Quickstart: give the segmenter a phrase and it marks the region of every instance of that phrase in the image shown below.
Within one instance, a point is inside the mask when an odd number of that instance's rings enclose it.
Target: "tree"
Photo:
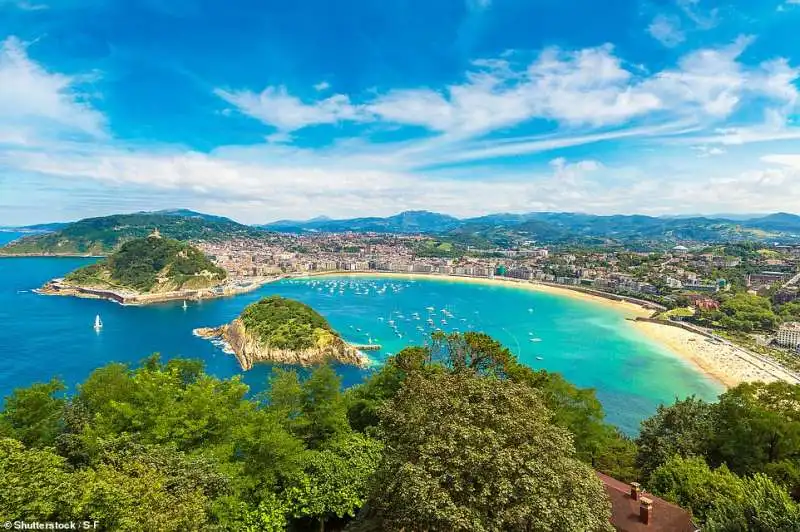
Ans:
[[[0,438],[0,521],[29,520],[55,520],[69,517],[76,498],[76,485],[63,458],[46,449],[28,449],[19,441],[8,438]]]
[[[660,405],[655,415],[642,422],[639,436],[636,441],[638,448],[636,463],[645,482],[649,477],[650,473],[676,455],[683,457],[694,456],[705,456],[709,446],[709,440],[713,433],[713,406],[693,396],[681,401],[677,400],[673,406]]]
[[[703,523],[714,508],[721,500],[733,500],[740,501],[745,497],[741,480],[724,465],[715,470],[710,469],[702,457],[683,458],[677,455],[653,471],[647,486],[654,494],[691,511],[693,517]]]
[[[542,404],[540,396],[528,386],[468,372],[427,375],[410,374],[393,401],[381,409],[380,436],[387,450],[376,474],[367,506],[355,530],[417,530],[421,529],[462,531],[539,530],[609,530],[609,504],[602,486],[591,469],[577,459],[569,434],[550,422],[551,415]]]
[[[285,495],[292,515],[297,518],[309,517],[318,521],[320,531],[324,531],[326,521],[333,517],[353,517],[363,504],[366,496],[369,479],[374,472],[380,459],[382,446],[378,441],[359,434],[352,434],[329,444],[322,450],[308,452],[305,458],[305,467],[303,473],[290,481]]]
[[[6,399],[4,408],[0,417],[0,434],[6,433],[7,435],[18,439],[27,445],[40,447],[52,445],[61,429],[62,422],[61,418],[65,403],[64,398],[55,396],[66,388],[60,380],[54,379],[47,383],[38,383],[26,388],[17,389]]]
[[[713,463],[725,463],[739,475],[770,472],[776,475],[775,479],[794,483],[786,487],[792,490],[799,490],[797,470],[799,464],[800,445],[800,386],[782,382],[767,383],[746,383],[731,389],[721,395],[716,410],[714,429],[714,445],[709,457]],[[791,461],[778,467],[777,463]]]
[[[742,479],[743,498],[721,498],[716,506],[710,513],[704,530],[711,532],[800,532],[800,506],[792,501],[784,489],[763,474],[757,474],[750,478]]]

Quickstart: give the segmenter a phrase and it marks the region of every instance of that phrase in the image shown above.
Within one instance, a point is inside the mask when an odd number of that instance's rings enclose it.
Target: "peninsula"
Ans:
[[[118,250],[99,262],[75,270],[62,279],[57,279],[49,282],[37,292],[48,295],[64,295],[91,298],[109,299],[126,304],[140,304],[177,299],[198,299],[226,294],[231,288],[226,282],[226,271],[213,263],[202,251],[188,244],[162,237],[156,229],[150,236],[125,242]]]
[[[214,328],[200,328],[194,330],[195,335],[208,339],[222,339],[233,352],[244,371],[251,369],[254,363],[263,362],[307,366],[319,365],[331,361],[362,367],[368,366],[369,359],[355,347],[345,342],[323,317],[309,306],[297,301],[277,296],[270,296],[250,305],[231,323]]]

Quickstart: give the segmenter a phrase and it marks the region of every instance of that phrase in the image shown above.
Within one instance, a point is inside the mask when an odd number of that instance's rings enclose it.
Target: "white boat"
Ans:
[[[188,307],[187,303],[184,299],[182,307],[185,311]]]
[[[540,342],[542,341],[541,338],[531,338],[530,341],[533,342]]]
[[[95,317],[94,328],[97,332],[98,331],[103,328],[103,324],[99,314]]]

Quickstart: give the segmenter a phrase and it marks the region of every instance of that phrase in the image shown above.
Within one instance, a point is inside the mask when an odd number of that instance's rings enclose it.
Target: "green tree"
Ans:
[[[751,478],[742,479],[743,498],[721,498],[716,506],[710,513],[704,529],[709,532],[800,532],[800,506],[793,502],[784,489],[765,475],[757,474]]]
[[[72,475],[68,470],[65,459],[46,449],[28,449],[19,441],[9,438],[0,438],[0,521],[29,520],[27,521],[65,519],[69,517],[77,498],[76,484]]]
[[[416,530],[420,529],[463,531],[538,530],[609,530],[609,505],[603,488],[591,469],[577,459],[569,433],[550,423],[551,415],[542,404],[540,396],[528,386],[490,377],[478,377],[469,371],[451,374],[410,375],[395,398],[381,410],[380,434],[387,450],[376,475],[366,509],[355,530]]]
[[[676,400],[675,404],[670,406],[659,405],[655,415],[642,422],[639,436],[636,441],[638,448],[636,461],[643,479],[647,481],[650,473],[676,455],[684,457],[693,456],[705,456],[708,450],[710,439],[713,433],[714,409],[712,405],[692,396],[684,400]]]
[[[721,500],[742,501],[745,495],[741,479],[734,474],[724,465],[715,470],[710,469],[702,457],[683,458],[676,455],[653,471],[647,486],[654,494],[691,511],[693,516],[703,523],[715,507]]]
[[[56,395],[64,391],[65,387],[61,381],[54,379],[47,383],[38,383],[26,388],[16,389],[5,401],[4,409],[0,415],[0,435],[4,434],[18,439],[28,446],[48,446],[53,444],[62,427],[62,416],[65,403],[65,398]]]
[[[368,483],[376,468],[381,456],[382,445],[377,441],[359,434],[352,434],[329,443],[323,450],[309,451],[305,458],[305,467],[303,473],[289,482],[286,495],[293,516],[297,518],[310,518],[318,521],[319,531],[324,531],[326,522],[333,517],[353,517],[363,504],[366,496]]]

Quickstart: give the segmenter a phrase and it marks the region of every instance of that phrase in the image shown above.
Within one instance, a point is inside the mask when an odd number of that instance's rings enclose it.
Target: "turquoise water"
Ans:
[[[615,310],[583,301],[502,286],[487,286],[447,280],[400,279],[357,276],[284,281],[241,296],[190,304],[186,311],[177,303],[140,307],[123,307],[111,302],[35,295],[30,290],[87,262],[92,259],[62,258],[0,258],[0,392],[4,397],[14,388],[60,375],[70,387],[83,380],[93,369],[112,361],[135,363],[154,351],[167,358],[180,356],[204,359],[208,371],[223,378],[241,373],[235,359],[209,342],[192,336],[195,327],[220,325],[236,317],[246,305],[266,295],[277,294],[303,301],[321,312],[347,340],[366,344],[370,338],[384,347],[381,352],[370,352],[377,364],[406,345],[422,343],[431,328],[426,323],[429,315],[442,330],[479,330],[491,334],[514,351],[529,366],[560,372],[578,386],[595,388],[610,420],[628,433],[636,433],[640,420],[652,414],[659,403],[694,394],[712,400],[722,387],[641,336]],[[271,368],[261,365],[242,376],[255,391],[263,389]],[[337,367],[346,386],[360,382],[370,370]],[[97,334],[92,327],[95,314],[101,314],[105,327]],[[0,242],[11,239],[9,234],[0,233]]]

